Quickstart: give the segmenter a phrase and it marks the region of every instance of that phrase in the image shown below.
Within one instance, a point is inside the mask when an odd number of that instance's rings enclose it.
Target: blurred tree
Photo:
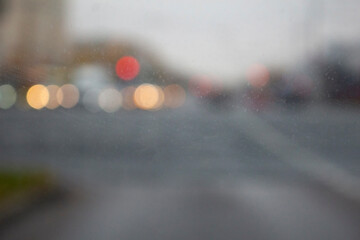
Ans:
[[[5,0],[0,0],[0,17],[1,17],[4,11],[5,7]]]

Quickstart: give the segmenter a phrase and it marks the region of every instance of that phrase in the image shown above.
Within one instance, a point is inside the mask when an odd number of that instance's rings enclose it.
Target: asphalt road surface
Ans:
[[[114,114],[89,113],[81,109],[50,111],[22,111],[14,110],[0,112],[0,130],[1,166],[42,167],[50,169],[69,186],[73,187],[75,194],[70,200],[40,209],[7,228],[0,239],[206,239],[360,239],[360,194],[359,180],[360,174],[360,111],[352,108],[321,106],[314,106],[294,111],[274,108],[255,113],[240,106],[230,111],[213,109],[209,106],[192,102],[180,109],[154,112],[134,111],[120,111]]]

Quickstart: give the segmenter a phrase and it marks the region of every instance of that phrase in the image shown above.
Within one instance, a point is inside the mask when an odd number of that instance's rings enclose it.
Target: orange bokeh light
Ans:
[[[59,103],[57,99],[57,92],[59,91],[59,87],[55,85],[49,85],[47,87],[49,94],[49,100],[46,106],[49,109],[56,109],[59,105]]]
[[[136,107],[133,100],[134,93],[136,89],[135,87],[131,86],[130,87],[124,88],[121,93],[122,93],[123,99],[123,108],[127,110],[132,110],[136,108]]]
[[[78,103],[79,99],[79,92],[76,86],[75,86],[71,84],[65,84],[59,89],[56,96],[59,103],[62,107],[67,108],[71,108],[75,106]]]
[[[155,110],[160,109],[162,105],[164,100],[164,96],[161,89],[157,86],[150,84],[143,84],[139,86],[138,86],[135,91],[133,96],[135,105],[139,108],[145,110]]]
[[[186,97],[186,94],[184,89],[180,86],[176,84],[173,84],[166,86],[164,89],[165,100],[164,103],[165,106],[171,108],[177,108],[183,105],[185,101]]]
[[[47,88],[45,86],[38,84],[39,85],[35,85],[30,88],[27,93],[26,98],[29,105],[31,107],[38,110],[41,109],[46,106],[49,100],[49,92]]]

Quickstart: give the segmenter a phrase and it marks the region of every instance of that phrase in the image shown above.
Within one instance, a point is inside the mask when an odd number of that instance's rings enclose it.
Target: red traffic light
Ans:
[[[116,65],[116,73],[118,76],[120,78],[126,81],[129,81],[135,78],[138,74],[140,70],[140,65],[137,60],[133,57],[129,56],[125,56],[118,60],[117,64]]]

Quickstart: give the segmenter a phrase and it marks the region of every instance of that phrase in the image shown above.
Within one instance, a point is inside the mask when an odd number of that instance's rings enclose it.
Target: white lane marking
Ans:
[[[305,173],[316,180],[326,185],[335,191],[357,200],[360,200],[360,179],[343,169],[330,162],[321,156],[299,145],[298,144],[252,113],[248,112],[243,112],[238,116],[246,122],[246,126],[241,126],[240,124],[236,124],[239,128],[239,129],[258,143],[264,148],[279,158],[280,160]]]

